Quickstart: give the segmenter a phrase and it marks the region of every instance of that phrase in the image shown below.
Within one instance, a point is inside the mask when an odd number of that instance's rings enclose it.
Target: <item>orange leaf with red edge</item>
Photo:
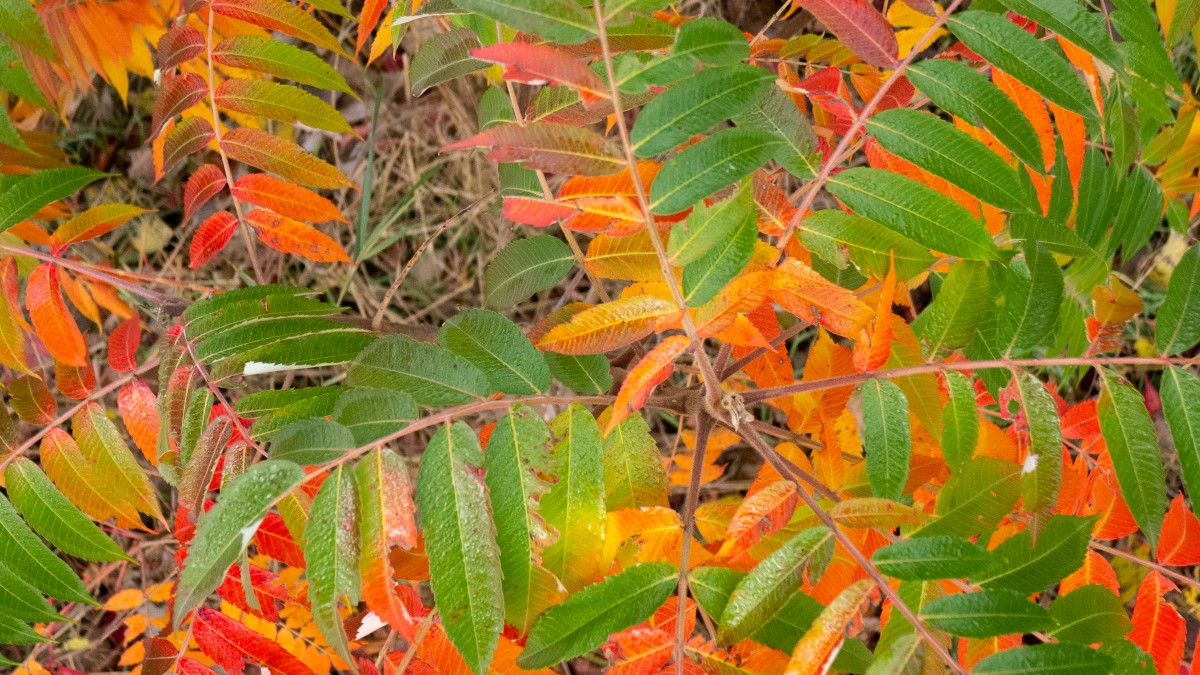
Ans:
[[[61,293],[57,266],[51,263],[42,263],[30,274],[26,289],[26,302],[35,331],[52,356],[68,365],[82,366],[87,364],[87,344],[77,325],[70,315]]]
[[[279,644],[251,630],[242,624],[210,608],[203,607],[196,610],[192,623],[193,635],[201,650],[227,672],[234,673],[244,672],[247,660],[264,665],[277,675],[313,675],[313,671]]]
[[[765,537],[773,535],[785,526],[795,510],[798,502],[798,494],[796,484],[787,480],[780,480],[761,489],[743,500],[739,505],[727,529],[724,542],[716,555],[720,557],[728,557],[743,552]]]
[[[222,169],[213,164],[204,164],[189,177],[184,190],[184,223],[188,222],[197,210],[222,191],[227,186],[227,179]]]
[[[365,45],[367,40],[376,27],[383,12],[387,7],[388,4],[387,0],[366,0],[363,5],[357,30],[357,35],[355,53],[356,57]]]
[[[233,235],[238,223],[236,216],[226,211],[218,211],[204,221],[194,233],[189,250],[189,269],[198,269],[208,262],[227,245]]]
[[[503,200],[502,215],[516,223],[538,227],[547,227],[578,213],[577,209],[573,206],[560,202],[525,196],[505,196]]]
[[[1186,507],[1182,495],[1177,495],[1172,501],[1164,520],[1156,554],[1159,562],[1166,565],[1181,566],[1200,564],[1200,521],[1192,511]]]
[[[353,186],[352,182],[337,168],[309,153],[294,143],[261,130],[244,127],[239,127],[228,132],[221,138],[220,148],[231,158],[262,170],[277,174],[287,180],[314,188],[333,189]]]
[[[108,361],[111,367],[120,372],[129,372],[137,368],[136,353],[141,340],[140,321],[136,316],[122,322],[110,334],[108,342]]]
[[[874,314],[873,310],[850,291],[827,280],[818,273],[797,260],[789,258],[777,268],[770,290],[771,298],[799,318],[810,323],[819,323],[831,332],[848,337],[857,337],[863,329],[867,329]]]
[[[631,414],[642,408],[656,386],[667,379],[673,371],[673,364],[676,358],[690,346],[690,339],[682,335],[674,335],[664,339],[634,365],[629,371],[617,395],[609,422],[605,430],[605,436]]]
[[[659,326],[671,324],[681,316],[681,311],[674,303],[648,295],[640,295],[621,299],[588,308],[575,314],[566,322],[553,327],[538,341],[537,346],[546,351],[567,354],[586,354],[606,352],[643,338],[656,330]]]
[[[526,168],[548,172],[588,176],[602,176],[617,172],[626,166],[624,160],[603,137],[589,129],[562,124],[532,122],[523,126],[515,123],[494,126],[468,138],[444,147],[442,152],[480,147],[490,148],[487,158],[496,162],[523,162]]]
[[[73,400],[83,400],[89,397],[95,389],[96,381],[95,374],[90,364],[79,367],[68,365],[55,361],[55,378],[56,386],[62,395]]]
[[[1180,671],[1186,638],[1186,623],[1173,606],[1163,600],[1166,592],[1178,590],[1173,583],[1156,571],[1150,571],[1139,586],[1132,615],[1133,627],[1128,636],[1129,640],[1140,647],[1153,658],[1158,672],[1164,675],[1174,675]]]
[[[606,87],[598,75],[570,54],[549,45],[520,42],[497,44],[471,49],[471,57],[505,66],[504,79],[508,81],[542,85],[543,84],[564,85],[577,92],[585,107],[609,97]]]
[[[258,209],[245,215],[246,222],[254,228],[260,240],[268,246],[285,253],[291,253],[316,262],[351,262],[349,256],[341,246],[329,236],[309,225],[275,213],[265,209]]]
[[[138,448],[151,464],[157,466],[157,439],[159,431],[159,422],[156,396],[142,379],[135,379],[122,387],[118,394],[118,411],[129,434]]]
[[[21,420],[30,424],[43,425],[48,424],[53,421],[57,412],[57,407],[54,396],[44,380],[32,374],[18,376],[9,384],[9,405]]]
[[[868,64],[882,68],[893,68],[897,63],[898,45],[893,29],[884,16],[867,0],[794,0],[796,4],[809,11],[836,36],[841,43]]]
[[[579,212],[563,224],[569,229],[584,232],[607,232],[610,236],[619,237],[628,236],[642,229],[645,224],[644,214],[634,199],[623,195],[608,197],[583,197],[570,202]]]
[[[873,586],[871,580],[863,579],[845,588],[824,610],[794,648],[785,675],[818,675],[828,672],[832,663],[845,639],[846,626],[858,615],[862,604],[867,598]]]
[[[292,219],[314,223],[333,221],[347,222],[334,204],[327,199],[307,188],[264,174],[250,173],[239,178],[234,184],[231,193],[238,199],[256,206],[268,209]]]

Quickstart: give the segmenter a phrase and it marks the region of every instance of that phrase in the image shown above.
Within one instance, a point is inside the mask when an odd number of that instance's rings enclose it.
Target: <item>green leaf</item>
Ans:
[[[1192,246],[1182,257],[1172,273],[1165,298],[1157,313],[1155,323],[1155,342],[1159,352],[1168,355],[1179,353],[1195,345],[1200,339],[1200,246]]]
[[[720,616],[717,640],[723,644],[733,644],[756,633],[771,621],[800,589],[806,569],[822,570],[833,552],[833,531],[819,525],[795,535],[757,565],[736,585]],[[820,576],[810,571],[809,576],[814,578]]]
[[[935,536],[898,541],[876,551],[871,560],[881,572],[898,579],[917,581],[972,577],[987,566],[993,560],[988,551],[976,544],[954,536]]]
[[[1055,514],[1050,517],[1034,543],[1028,529],[1008,538],[992,551],[993,564],[989,569],[975,576],[974,583],[987,589],[1006,589],[1025,594],[1040,592],[1078,569],[1083,564],[1095,519]]]
[[[920,618],[932,627],[961,637],[984,638],[1015,633],[1025,633],[1050,629],[1054,624],[1048,611],[1015,591],[1003,590],[986,590],[976,592],[951,595],[931,601],[920,611]]]
[[[488,68],[491,63],[470,57],[470,50],[483,47],[474,31],[469,28],[456,28],[445,32],[435,34],[418,48],[410,63],[409,72],[412,94],[419,96],[432,87],[480,70]]]
[[[546,393],[550,384],[550,372],[542,355],[512,321],[497,313],[480,309],[469,309],[447,320],[438,333],[439,342],[453,353],[467,360],[486,375],[491,390],[508,394],[527,395]]]
[[[348,664],[352,661],[347,638],[337,606],[340,597],[348,597],[350,607],[357,606],[359,596],[359,545],[358,508],[354,472],[342,464],[336,467],[325,480],[313,501],[305,536],[304,558],[307,565],[308,593],[314,621],[328,642]]]
[[[1171,366],[1164,371],[1160,385],[1163,414],[1172,435],[1177,456],[1181,466],[1183,480],[1189,495],[1200,495],[1200,404],[1200,379],[1185,368]],[[1194,512],[1200,505],[1194,499],[1191,504]]]
[[[678,580],[678,569],[670,563],[658,562],[635,566],[582,589],[569,597],[565,602],[546,611],[535,624],[517,661],[518,666],[527,670],[546,668],[586,653],[600,646],[611,634],[645,621],[664,603],[676,587]]]
[[[544,351],[543,355],[554,378],[576,393],[596,395],[608,392],[613,385],[610,364],[606,355],[601,354],[570,355]]]
[[[861,398],[863,425],[863,444],[867,459],[867,474],[874,496],[883,498],[897,500],[902,496],[909,471],[911,448],[911,440],[907,401],[899,386],[889,380],[873,379],[861,384]]]
[[[1017,179],[1016,174],[1002,158],[978,140],[931,113],[903,108],[895,108],[872,116],[867,123],[867,129],[886,150],[954,184],[978,198],[1003,209],[1018,211],[1029,209],[1033,198]]]
[[[713,66],[728,66],[738,64],[749,57],[750,51],[748,42],[741,30],[727,22],[708,17],[702,17],[681,24],[670,54],[662,56],[619,80],[621,91],[640,92],[650,85],[669,85],[694,73],[696,61]]]
[[[539,513],[539,500],[551,488],[543,477],[553,474],[552,458],[549,451],[550,439],[547,426],[532,409],[520,405],[496,424],[484,455],[485,480],[490,493],[503,580],[505,620],[523,634],[527,633],[534,620],[561,592],[561,585],[538,561],[541,545],[553,537]]]
[[[850,261],[871,275],[883,279],[894,259],[897,280],[904,281],[926,272],[936,260],[927,248],[871,220],[836,209],[815,211],[803,220],[799,233],[802,243],[816,256],[843,270]]]
[[[284,460],[303,466],[315,466],[341,457],[358,446],[350,430],[336,422],[322,418],[311,418],[297,421],[285,426],[273,435],[271,441],[270,458],[278,460]]]
[[[885,170],[859,167],[847,170],[829,179],[829,190],[858,214],[875,221],[929,248],[970,260],[990,260],[996,258],[997,250],[984,225],[961,206],[948,197],[914,180]]]
[[[600,567],[606,521],[603,469],[603,451],[601,434],[596,421],[589,411],[579,404],[573,404],[553,421],[552,430],[558,440],[553,449],[554,474],[559,479],[541,501],[542,513],[547,523],[558,531],[558,539],[543,551],[543,565],[561,580],[568,590],[575,591],[604,572]]]
[[[247,395],[235,403],[235,410],[244,417],[257,418],[251,428],[251,436],[256,439],[269,439],[273,434],[289,424],[302,419],[316,417],[325,417],[332,414],[338,399],[348,388],[335,386],[333,387],[315,387],[287,390],[268,390]],[[243,411],[244,402],[248,410]]]
[[[985,316],[995,310],[990,293],[990,280],[987,264],[969,261],[954,266],[943,281],[933,301],[917,318],[912,324],[914,332],[928,343],[930,355],[937,355],[944,349],[957,349],[970,344]]]
[[[1044,337],[1057,326],[1058,315],[1064,292],[1064,282],[1062,272],[1052,254],[1034,242],[1023,246],[1025,255],[1010,262],[1005,275],[1004,305],[1000,313],[997,329],[1005,355],[1023,354],[1040,344]]]
[[[696,134],[708,131],[716,124],[740,113],[760,100],[772,86],[774,75],[763,69],[738,63],[730,67],[705,69],[661,93],[643,108],[630,132],[630,139],[634,153],[640,157],[652,157],[673,149]]]
[[[668,479],[662,464],[657,442],[651,435],[650,429],[643,416],[636,414],[628,417],[613,429],[603,440],[603,456],[606,509],[610,511],[626,508],[636,508],[652,506],[668,507]]]
[[[1063,37],[1075,45],[1084,49],[1118,72],[1123,72],[1124,66],[1105,25],[1105,19],[1103,15],[1088,11],[1074,0],[1001,0],[1001,3],[1019,15],[1027,18]]]
[[[781,141],[774,135],[757,129],[729,128],[717,132],[705,139],[683,150],[666,162],[655,178],[650,190],[651,210],[657,214],[668,214],[682,211],[731,184],[747,176],[770,159]]]
[[[253,465],[222,490],[216,503],[210,510],[199,517],[195,535],[182,570],[176,594],[175,609],[179,617],[200,605],[218,586],[224,578],[228,568],[244,550],[274,502],[302,482],[305,476],[303,471],[297,464],[276,460],[266,460]]]
[[[486,375],[467,360],[438,345],[420,342],[403,335],[395,335],[376,340],[355,358],[347,375],[347,385],[393,389],[409,393],[420,406],[441,406],[465,403],[481,399],[490,392]]]
[[[81,188],[109,174],[81,167],[69,167],[44,170],[21,178],[8,185],[7,189],[0,193],[0,232],[4,231],[32,216],[44,207],[56,201],[73,196]],[[5,2],[20,3],[24,4],[26,0],[5,0]]]
[[[785,603],[752,637],[755,641],[784,652],[790,652],[825,607],[803,592],[794,592]],[[719,622],[733,591],[748,574],[723,567],[699,567],[689,572],[689,587],[701,608],[712,618]]]
[[[572,44],[583,42],[594,37],[596,32],[592,15],[572,0],[455,0],[455,4],[461,8],[515,28],[523,32],[534,34],[553,42]]]
[[[943,431],[942,436],[942,453],[952,471],[958,472],[973,457],[979,434],[979,414],[976,402],[974,387],[969,379],[958,371],[947,371],[945,375],[948,392],[948,399],[942,414]]]
[[[394,433],[400,430],[419,417],[418,408],[411,396],[404,392],[366,387],[347,389],[340,395],[332,412],[332,421],[351,431],[354,446],[362,446]]]
[[[484,274],[484,304],[491,309],[510,308],[538,292],[551,289],[569,272],[574,263],[574,257],[568,246],[557,238],[545,234],[533,237],[515,240],[503,248],[486,268]]]
[[[0,563],[17,572],[20,577],[34,586],[43,593],[63,602],[71,602],[93,605],[98,604],[91,596],[82,582],[65,562],[52,553],[33,532],[6,498],[0,494]]]
[[[865,671],[865,675],[918,675],[923,671],[925,658],[924,642],[912,632],[900,637],[885,647],[877,647],[876,652],[876,659],[869,668]]]
[[[58,61],[60,57],[50,40],[49,36],[40,16],[31,4],[25,0],[0,0],[0,33],[16,44],[29,48],[43,58],[53,61]]]
[[[1113,660],[1106,655],[1084,645],[1070,644],[1041,644],[1002,651],[984,659],[977,664],[972,673],[983,675],[1041,675],[1047,673],[1053,673],[1057,675],[1094,675],[1098,673],[1112,672]]]
[[[50,641],[38,633],[30,626],[15,618],[0,613],[0,644],[11,645],[20,645],[41,643]]]
[[[711,300],[733,279],[745,269],[753,254],[759,233],[755,210],[751,208],[743,213],[730,231],[701,257],[685,266],[682,275],[682,283],[685,302],[690,307],[698,307]]]
[[[1056,505],[1062,478],[1062,437],[1056,402],[1040,381],[1030,373],[1022,373],[1018,376],[1017,389],[1029,436],[1029,447],[1022,473],[1023,508],[1030,514],[1047,513]]]
[[[22,578],[18,573],[0,562],[0,611],[8,616],[22,621],[35,622],[57,621],[63,619],[35,587]]]
[[[700,259],[714,247],[727,238],[729,234],[750,219],[755,218],[755,207],[752,187],[748,183],[737,190],[734,195],[709,207],[702,203],[697,204],[693,211],[686,219],[672,227],[667,249],[668,258],[673,266],[682,267]]]
[[[1073,230],[1042,216],[1030,213],[1014,213],[1009,216],[1008,222],[1010,235],[1013,239],[1039,243],[1043,247],[1051,251],[1074,257],[1085,258],[1098,257],[1098,253],[1092,248]]]
[[[18,458],[8,466],[5,475],[8,496],[14,506],[27,521],[31,528],[60,550],[72,556],[91,561],[132,561],[116,543],[111,540],[58,490],[34,463],[24,458]]]
[[[925,536],[948,535],[963,537],[972,537],[992,528],[1009,513],[1020,497],[1020,466],[991,457],[977,457],[964,465],[961,471],[951,476],[938,495],[935,511],[939,517],[913,532],[912,537]]]
[[[218,64],[269,74],[276,77],[319,88],[350,93],[354,93],[341,74],[317,55],[288,43],[258,35],[235,35],[223,39],[213,50],[213,60]]]
[[[1097,408],[1101,431],[1107,445],[1121,492],[1135,520],[1152,547],[1156,546],[1161,525],[1167,509],[1164,469],[1161,462],[1155,429],[1141,394],[1123,378],[1105,369],[1100,369],[1103,385]]]
[[[986,60],[1010,74],[1054,103],[1092,120],[1098,119],[1097,112],[1085,85],[1070,64],[1047,44],[1039,40],[1002,14],[983,11],[969,11],[953,15],[947,23],[948,28],[969,47]]]
[[[906,73],[914,86],[931,99],[938,107],[974,124],[983,126],[1027,165],[1042,173],[1046,171],[1037,135],[1032,125],[1013,101],[986,77],[968,65],[947,59],[927,59],[913,64]]]
[[[1128,634],[1132,626],[1121,599],[1109,589],[1101,585],[1093,584],[1078,588],[1063,596],[1058,597],[1051,606],[1050,612],[1058,626],[1048,633],[1057,640],[1082,643],[1087,645],[1121,639]]]
[[[766,94],[747,110],[733,118],[737,127],[754,128],[769,132],[781,139],[784,144],[777,146],[774,158],[786,171],[799,178],[810,178],[819,172],[820,159],[817,153],[817,137],[807,119],[789,95],[776,87],[771,87]]]
[[[224,81],[216,91],[216,103],[221,110],[264,117],[290,125],[298,122],[304,125],[337,133],[354,134],[353,129],[337,109],[309,92],[293,86],[264,80],[233,78]]]
[[[503,596],[500,557],[490,511],[488,491],[478,470],[483,458],[478,441],[469,427],[461,421],[438,430],[429,443],[421,460],[416,488],[416,499],[430,565],[430,584],[448,636],[473,671],[479,675],[487,672],[503,623]]]

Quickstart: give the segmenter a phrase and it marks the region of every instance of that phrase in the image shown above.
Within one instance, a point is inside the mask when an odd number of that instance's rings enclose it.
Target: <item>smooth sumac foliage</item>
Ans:
[[[444,0],[365,4],[357,18],[339,1],[214,0],[165,9],[135,0],[79,6],[0,0],[4,89],[20,102],[0,118],[0,349],[12,418],[0,416],[0,638],[29,674],[63,666],[43,646],[99,605],[122,623],[120,666],[149,672],[420,673],[618,672],[623,673],[1175,673],[1196,665],[1193,613],[1200,553],[1200,360],[1200,247],[1196,246],[1195,3],[1112,0],[1100,10],[1078,1],[795,0],[762,25],[740,26],[658,0]],[[445,128],[447,162],[474,153],[499,167],[492,216],[514,226],[505,246],[475,240],[491,261],[471,274],[482,295],[436,326],[384,324],[387,305],[433,237],[406,262],[372,318],[354,274],[398,239],[368,226],[372,173],[347,170],[336,150],[369,136],[364,162],[375,160],[377,113],[365,127],[344,115],[343,97],[369,96],[343,68],[352,51],[371,61],[405,41],[407,96],[451,96],[453,79],[479,93],[476,129]],[[65,112],[95,75],[126,97],[129,73],[158,78],[142,112],[154,182],[177,191],[190,269],[219,269],[239,231],[248,250],[233,282],[206,271],[177,310],[154,276],[91,261],[154,212],[128,200],[83,206],[63,201],[107,175],[51,156],[32,109]],[[333,263],[355,263],[338,294],[302,287]],[[96,39],[97,26],[124,31],[114,46]],[[366,199],[351,237],[346,204]]]

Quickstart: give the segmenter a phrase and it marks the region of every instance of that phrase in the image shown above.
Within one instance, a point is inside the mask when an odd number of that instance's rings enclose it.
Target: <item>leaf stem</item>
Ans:
[[[683,675],[684,669],[683,661],[684,657],[686,616],[685,609],[688,590],[688,573],[691,544],[695,525],[695,512],[697,507],[710,434],[713,424],[713,418],[703,409],[698,415],[698,424],[689,483],[683,510],[684,530],[681,543],[675,629],[674,660],[674,675]]]

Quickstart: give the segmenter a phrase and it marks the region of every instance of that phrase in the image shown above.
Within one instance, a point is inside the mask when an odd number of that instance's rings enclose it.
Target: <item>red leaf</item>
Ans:
[[[187,657],[180,659],[177,670],[178,675],[216,675],[214,671],[194,660]]]
[[[219,211],[208,218],[201,224],[193,236],[189,251],[189,268],[197,269],[206,264],[219,252],[226,246],[232,237],[237,224],[237,217],[226,211]]]
[[[156,176],[156,181],[160,179],[179,162],[194,153],[205,147],[215,136],[212,126],[204,119],[192,117],[184,119],[170,131],[166,133],[162,142],[163,151],[161,167]]]
[[[277,601],[286,602],[288,597],[286,589],[281,585],[275,583],[278,578],[275,574],[265,569],[252,565],[247,565],[250,575],[251,585],[259,606],[257,610],[250,606],[246,596],[246,591],[243,584],[240,565],[232,563],[217,591],[221,598],[243,611],[273,622],[279,621]]]
[[[291,253],[316,262],[339,262],[348,263],[352,262],[342,246],[330,237],[311,226],[265,209],[258,209],[245,215],[245,219],[255,230],[260,240],[268,246],[285,253]]]
[[[229,673],[242,673],[247,659],[262,664],[278,675],[313,675],[313,671],[279,644],[253,631],[234,620],[210,608],[199,608],[193,620],[193,635],[201,650]]]
[[[882,68],[892,68],[897,64],[898,45],[892,29],[883,15],[867,0],[794,0],[797,4],[810,12],[830,30],[842,44],[867,63]]]
[[[119,372],[129,372],[137,368],[136,354],[141,338],[139,319],[135,316],[119,324],[110,334],[108,342],[108,361],[111,367]]]
[[[205,39],[203,33],[188,25],[184,24],[172,28],[160,38],[157,47],[157,68],[167,74],[177,66],[203,54],[205,50]]]
[[[306,565],[303,552],[293,539],[281,516],[271,512],[261,523],[255,535],[255,542],[258,552],[289,566],[304,569]]]
[[[82,334],[65,305],[60,289],[57,267],[51,263],[41,263],[29,276],[26,291],[26,302],[35,331],[54,358],[68,365],[81,366],[87,365],[87,345]]]
[[[471,56],[482,60],[505,65],[504,80],[538,85],[547,84],[561,84],[577,91],[583,104],[587,106],[609,97],[604,84],[600,77],[582,62],[562,51],[548,45],[516,42],[491,45],[470,50]]]
[[[186,183],[184,193],[184,206],[185,210],[183,222],[189,221],[192,215],[211,199],[221,192],[227,184],[227,179],[222,169],[212,164],[205,164],[193,173]]]
[[[1200,564],[1200,521],[1193,512],[1186,507],[1182,495],[1177,495],[1172,502],[1164,520],[1156,554],[1160,563],[1173,566],[1183,566]]]
[[[1151,571],[1143,580],[1138,591],[1132,616],[1133,627],[1128,636],[1129,640],[1136,644],[1153,657],[1158,672],[1163,675],[1176,675],[1181,667],[1186,635],[1186,623],[1172,605],[1162,601],[1165,593],[1177,589],[1173,583],[1156,571]]]
[[[617,395],[609,422],[605,431],[605,436],[631,414],[642,408],[655,387],[668,378],[673,371],[674,360],[690,345],[690,339],[683,335],[676,335],[665,338],[630,369]]]
[[[118,394],[118,409],[127,430],[139,449],[151,464],[157,466],[157,439],[159,428],[156,397],[144,380],[136,379],[121,388]]]
[[[188,109],[202,101],[208,92],[207,82],[197,74],[189,72],[167,77],[158,89],[153,108],[150,138],[157,137],[167,122],[174,119]]]
[[[547,172],[593,176],[608,175],[619,171],[625,166],[624,161],[602,136],[588,129],[561,124],[531,122],[524,126],[514,123],[495,126],[466,139],[444,147],[441,152],[479,147],[491,148],[487,158],[497,162],[524,162],[525,167]]]
[[[61,362],[55,361],[55,375],[56,385],[60,393],[71,400],[85,400],[94,391],[96,383],[95,374],[90,364],[79,367],[66,365]]]
[[[347,222],[338,209],[331,201],[306,188],[263,174],[247,174],[237,180],[232,189],[232,195],[238,199],[260,207],[268,209],[292,219],[314,223],[321,223],[334,220],[342,222]]]

